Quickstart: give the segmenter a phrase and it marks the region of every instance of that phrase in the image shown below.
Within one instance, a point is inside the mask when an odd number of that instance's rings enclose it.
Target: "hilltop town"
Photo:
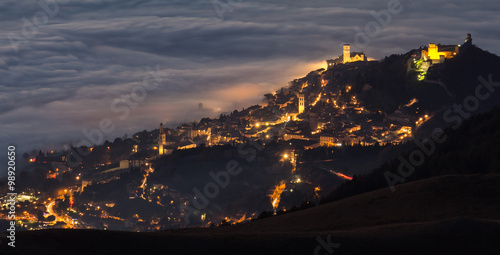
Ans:
[[[172,186],[175,181],[207,177],[208,170],[186,173],[198,167],[195,158],[208,158],[215,163],[197,163],[208,169],[215,169],[232,158],[248,161],[247,168],[257,172],[265,165],[266,173],[253,173],[251,181],[240,176],[230,185],[250,186],[265,200],[264,204],[239,210],[225,208],[225,196],[220,195],[221,208],[199,210],[197,224],[204,226],[225,221],[235,223],[257,218],[259,211],[271,209],[276,213],[307,200],[318,201],[342,181],[353,179],[355,174],[364,173],[377,165],[332,170],[332,156],[340,165],[350,153],[358,155],[360,151],[376,154],[390,146],[403,145],[413,139],[420,127],[431,121],[435,111],[447,101],[435,101],[433,95],[447,97],[446,93],[426,75],[435,67],[462,54],[472,43],[472,36],[468,35],[463,45],[438,45],[431,43],[426,47],[414,50],[402,55],[394,55],[379,61],[369,61],[364,52],[351,52],[351,45],[343,45],[342,54],[338,58],[326,60],[326,68],[316,70],[278,90],[265,95],[262,103],[221,115],[215,118],[206,118],[172,128],[159,124],[159,128],[149,131],[145,130],[104,144],[59,151],[39,152],[35,155],[22,155],[33,174],[25,173],[19,185],[25,189],[19,199],[25,213],[21,218],[27,230],[56,227],[149,230],[186,226],[186,208],[193,205],[198,196],[192,189],[207,182],[200,180],[188,187]],[[241,147],[250,145],[257,151],[251,161],[241,151]],[[77,166],[67,165],[68,158],[82,156]],[[146,208],[143,214],[132,212],[134,207]],[[116,195],[120,199],[113,199],[110,194]],[[234,188],[235,192],[246,192]],[[344,158],[337,156],[341,151]]]
[[[379,109],[368,109],[363,103],[363,99],[367,97],[374,85],[367,83],[355,89],[353,83],[339,81],[338,73],[369,66],[379,61],[368,61],[364,52],[351,52],[350,44],[344,44],[342,55],[335,59],[326,60],[327,68],[311,72],[306,77],[292,81],[288,86],[265,96],[264,103],[223,115],[214,119],[207,118],[197,122],[182,125],[174,129],[164,130],[163,124],[160,124],[158,143],[158,155],[169,154],[174,150],[194,148],[202,144],[209,146],[233,142],[241,142],[247,140],[259,140],[264,142],[276,139],[281,141],[302,140],[308,149],[321,146],[364,145],[373,145],[377,143],[398,144],[412,137],[412,130],[422,124],[429,118],[429,114],[410,108],[417,100],[413,99],[394,112],[383,112]],[[456,56],[461,45],[437,45],[432,43],[426,48],[421,50],[420,54],[413,54],[413,68],[424,74],[431,65],[441,63]],[[472,43],[471,35],[467,34],[463,48]]]

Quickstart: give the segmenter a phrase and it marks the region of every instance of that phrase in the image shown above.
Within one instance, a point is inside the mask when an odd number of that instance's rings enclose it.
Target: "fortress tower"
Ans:
[[[469,42],[472,43],[472,41],[471,34],[467,34],[466,36],[465,43]]]
[[[351,62],[351,57],[350,44],[344,44],[343,49],[343,62],[344,64],[350,62]]]
[[[430,59],[437,60],[440,58],[438,52],[438,48],[436,44],[432,43],[430,43],[428,47],[428,55]]]
[[[444,59],[450,59],[455,57],[459,52],[459,46],[457,45],[437,45],[433,43],[430,43],[427,50],[428,51],[422,50],[422,56],[423,56],[425,60],[430,60],[429,59],[436,63],[439,62],[439,63],[444,61]]]
[[[163,146],[166,145],[166,135],[163,128],[163,124],[161,122],[160,127],[158,141],[158,145],[159,155],[163,155],[165,153],[164,148]]]

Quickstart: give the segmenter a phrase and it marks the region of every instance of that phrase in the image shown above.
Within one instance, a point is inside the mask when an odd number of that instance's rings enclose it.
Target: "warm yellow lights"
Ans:
[[[277,208],[279,204],[281,196],[286,187],[286,185],[285,181],[281,181],[279,185],[275,186],[273,193],[273,194],[270,195],[271,203],[273,207],[273,208]]]
[[[435,44],[429,44],[428,49],[428,50],[426,53],[429,59],[434,60],[440,60],[441,56],[442,56],[447,59],[452,58],[456,55],[459,49],[458,46],[455,46],[455,48],[453,50],[451,49],[440,51],[437,45]]]
[[[313,105],[314,107],[321,98],[321,94],[322,96],[321,92],[316,99],[312,104],[312,107]]]

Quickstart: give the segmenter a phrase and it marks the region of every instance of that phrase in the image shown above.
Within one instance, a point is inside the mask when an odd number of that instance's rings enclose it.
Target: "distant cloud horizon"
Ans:
[[[0,3],[0,126],[0,143],[5,149],[12,144],[18,146],[18,155],[33,150],[61,149],[64,144],[75,144],[85,138],[81,131],[99,128],[99,122],[106,117],[117,127],[104,138],[111,141],[126,134],[157,128],[160,122],[171,124],[211,117],[262,102],[263,94],[277,90],[293,79],[302,77],[310,71],[325,67],[324,60],[340,56],[342,43],[350,43],[355,51],[364,51],[369,58],[380,59],[391,54],[401,54],[429,43],[462,44],[466,34],[471,32],[474,44],[497,55],[500,53],[499,6],[495,0],[467,1],[463,0],[413,1],[407,0],[367,1],[327,0],[305,1],[292,0],[258,1],[219,1],[232,7],[221,13],[211,0],[182,1],[178,0],[121,1],[117,0],[91,1],[74,0],[44,1],[27,0],[23,1],[7,0]],[[146,91],[144,100],[136,102],[125,119],[120,118],[122,112],[113,110],[113,100],[130,98],[132,92],[138,92],[149,69],[157,66],[166,74],[156,88]],[[400,12],[390,12],[388,5],[399,6]],[[364,34],[369,41],[360,45],[360,33]]]

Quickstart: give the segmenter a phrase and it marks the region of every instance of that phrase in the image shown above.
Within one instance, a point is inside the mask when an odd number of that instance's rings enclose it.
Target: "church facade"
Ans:
[[[337,58],[335,59],[326,60],[327,64],[327,68],[331,68],[336,65],[341,64],[345,64],[353,62],[363,61],[367,61],[366,55],[362,52],[351,52],[350,44],[344,44],[343,47],[343,54]]]

